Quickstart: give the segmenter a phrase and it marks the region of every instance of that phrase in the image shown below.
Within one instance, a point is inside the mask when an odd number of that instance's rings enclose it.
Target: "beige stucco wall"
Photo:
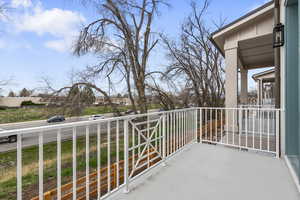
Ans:
[[[120,98],[115,97],[111,98],[112,103],[126,105],[131,105],[131,102],[129,98],[122,98],[124,97]],[[105,104],[106,102],[104,98],[105,97],[99,97],[97,98],[96,99],[95,104]]]
[[[246,40],[249,39],[265,35],[272,34],[272,31],[274,26],[273,17],[273,13],[269,13],[262,18],[261,18],[254,21],[249,24],[244,25],[240,27],[241,28],[236,31],[229,34],[231,35],[226,36],[224,47],[224,50],[234,48],[238,46],[238,41]]]
[[[43,102],[41,102],[42,98],[40,97],[0,97],[0,106],[7,107],[20,107],[22,102],[25,101],[33,101],[31,102],[36,103],[38,104]]]

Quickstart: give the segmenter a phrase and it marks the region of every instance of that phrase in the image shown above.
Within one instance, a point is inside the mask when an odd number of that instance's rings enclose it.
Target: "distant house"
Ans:
[[[29,101],[36,104],[40,104],[44,103],[42,98],[40,97],[0,97],[0,107],[15,108],[21,107],[22,102]]]
[[[274,68],[269,70],[254,74],[252,77],[255,82],[256,82],[257,86],[257,104],[260,105],[275,105],[275,70]]]
[[[111,97],[111,100],[113,104],[122,105],[131,105],[131,102],[129,98],[125,97]],[[108,100],[107,102],[104,97],[97,97],[95,103],[97,105],[104,105],[108,104]]]

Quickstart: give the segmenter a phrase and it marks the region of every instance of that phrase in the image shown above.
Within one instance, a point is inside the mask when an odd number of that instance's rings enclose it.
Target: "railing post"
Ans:
[[[241,142],[242,127],[242,122],[243,116],[242,115],[243,113],[241,108],[238,108],[239,112],[238,114],[239,120],[239,126],[238,124],[239,128],[239,148],[241,151],[241,145],[242,147]]]
[[[17,200],[22,200],[22,137],[20,133],[17,137],[17,173],[16,171],[17,175]]]
[[[280,112],[279,114],[280,111],[278,110],[274,111],[276,112],[276,157],[279,158],[280,156],[280,145],[279,147],[280,143],[279,141],[280,139],[279,133],[280,129],[279,131],[280,127],[280,114],[279,116]]]
[[[202,108],[200,108],[200,114],[199,112],[200,117],[199,115],[200,119],[200,124],[199,122],[200,126],[200,129],[199,134],[200,132],[199,138],[199,142],[202,143],[202,133],[203,135],[202,128]]]
[[[128,157],[129,151],[128,153],[129,149],[128,127],[128,119],[125,119],[124,122],[124,180],[125,186],[124,193],[129,193],[129,155]]]
[[[166,141],[167,143],[166,138],[166,115],[164,112],[163,116],[162,120],[163,118],[163,161],[162,165],[165,166],[166,166]]]

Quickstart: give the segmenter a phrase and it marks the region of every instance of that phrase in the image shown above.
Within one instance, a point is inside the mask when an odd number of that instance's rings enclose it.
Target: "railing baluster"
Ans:
[[[200,136],[199,141],[201,144],[202,142],[203,133],[202,128],[202,108],[200,108],[200,115],[199,113],[200,121],[199,123],[200,127],[200,135],[199,138]]]
[[[255,134],[256,122],[257,110],[255,114],[253,109],[253,129],[252,127],[253,131],[252,143],[252,147],[254,150],[255,146]]]
[[[183,111],[182,114],[182,147],[186,146],[185,145],[185,117],[184,116],[186,111]]]
[[[129,158],[128,154],[129,148],[128,149],[129,145],[128,128],[128,119],[125,119],[124,124],[124,180],[125,188],[124,193],[128,193],[129,191]]]
[[[163,156],[162,149],[162,144],[163,146],[162,142],[165,140],[162,138],[161,139],[162,133],[162,125],[160,124],[163,124],[164,119],[162,116],[162,122],[158,124],[158,131],[156,131],[155,141],[158,141],[159,145],[158,153],[159,151]]]
[[[178,150],[179,146],[179,121],[178,112],[175,113],[176,119],[176,152]]]
[[[73,157],[72,164],[72,175],[73,187],[73,200],[76,200],[77,198],[77,147],[77,142],[76,127],[73,127],[72,132],[72,153]]]
[[[276,137],[275,135],[276,139],[276,157],[279,158],[280,156],[280,144],[279,139],[280,141],[279,133],[280,129],[279,131],[280,125],[280,115],[279,110],[277,110],[275,111],[276,115]]]
[[[184,132],[186,133],[185,135],[187,143],[190,143],[190,139],[191,131],[189,128],[190,128],[190,122],[191,118],[190,120],[191,115],[189,114],[191,114],[189,110],[187,111],[185,111],[186,117],[184,119],[185,123],[184,121]]]
[[[181,119],[180,114],[182,113],[178,112],[177,111],[178,123],[178,151],[180,149],[181,145],[181,136],[180,138],[181,131],[180,133],[181,129]]]
[[[193,134],[191,133],[194,133],[193,128],[194,117],[192,112],[189,110],[188,113],[189,117],[190,115],[190,120],[187,121],[188,127],[190,127],[188,130],[188,140],[190,143],[193,139]]]
[[[172,112],[172,116],[173,120],[172,119],[173,127],[172,131],[173,137],[172,141],[173,143],[173,154],[176,150],[176,123],[175,119],[176,121],[175,112]]]
[[[235,114],[236,114],[234,109],[232,109],[233,114],[232,123],[233,121],[232,126],[233,130],[232,133],[233,141],[233,145],[235,145],[235,124],[236,126],[235,119]]]
[[[188,143],[190,143],[192,138],[192,136],[191,138],[193,132],[192,128],[192,124],[191,124],[193,119],[191,118],[193,117],[191,112],[189,109],[187,112],[188,117],[186,118],[188,118],[187,125],[187,137]]]
[[[269,110],[268,112],[267,110],[267,150],[270,151],[270,115],[269,117],[270,113]]]
[[[208,109],[205,109],[205,140],[208,140]]]
[[[150,166],[150,147],[149,146],[151,145],[147,145],[147,168],[151,167]],[[150,134],[150,127],[149,120],[149,116],[147,116],[147,140],[149,140]],[[141,134],[143,134],[142,132]]]
[[[195,122],[195,129],[194,127],[195,131],[195,141],[197,144],[199,140],[198,139],[198,109],[196,109],[194,110],[195,114],[195,119],[194,124]]]
[[[86,186],[85,184],[86,190],[86,199],[89,199],[89,195],[90,191],[89,185],[90,181],[89,176],[89,153],[90,149],[89,138],[89,126],[86,126]]]
[[[190,111],[192,110],[188,110],[187,112],[190,118],[187,123],[188,129],[188,136],[187,134],[188,138],[188,143],[192,143],[190,142],[192,141],[194,137],[193,126],[193,112]]]
[[[99,124],[101,123],[97,124],[97,187],[98,199],[100,199],[101,195],[101,124]]]
[[[239,110],[238,116],[239,118],[239,145],[240,149],[242,145],[241,142],[242,127],[243,119],[242,120],[243,116],[242,118],[243,112],[240,108]]]
[[[116,147],[116,152],[117,150],[116,155],[117,164],[116,167],[117,167],[116,174],[117,179],[116,182],[117,180],[116,186],[117,184],[117,188],[119,188],[119,172],[120,168],[119,153],[120,153],[119,150],[119,120],[117,120],[116,125],[116,144],[117,142]]]
[[[217,142],[218,135],[218,124],[217,126],[218,120],[218,109],[215,109],[215,136],[216,134],[215,138],[216,136],[215,141],[217,144],[218,140]]]
[[[134,170],[135,162],[135,127],[132,126],[132,132],[131,130],[132,134],[132,170]]]
[[[17,200],[22,200],[22,135],[20,134],[18,134],[17,139]]]
[[[185,114],[186,111],[182,111],[181,114],[181,137],[180,135],[181,139],[181,148],[184,147],[185,143],[185,116],[184,118]]]
[[[221,143],[225,143],[223,141],[223,109],[220,109],[220,116],[221,128],[220,139]]]
[[[259,139],[260,145],[260,150],[262,150],[262,111],[260,110],[259,120],[260,126],[260,135]]]
[[[169,137],[170,139],[169,144],[170,142],[170,147],[169,154],[171,155],[173,152],[173,128],[172,123],[173,125],[172,117],[172,113],[167,114],[169,115],[169,132],[170,136]]]
[[[180,148],[181,144],[180,131],[180,125],[181,127],[180,123],[180,119],[181,121],[180,116],[180,112],[177,112],[178,116],[178,151]]]
[[[57,133],[57,199],[60,200],[61,198],[61,129],[59,129]]]
[[[108,121],[107,128],[107,158],[108,174],[108,184],[107,182],[108,188],[108,193],[112,192],[111,191],[111,166],[110,168],[111,164],[111,125],[110,121]]]
[[[43,161],[44,163],[43,156],[43,132],[42,132],[40,133],[39,134],[39,199],[43,199],[43,192],[44,194],[43,189]]]
[[[166,116],[167,115],[163,114],[163,123],[162,127],[163,133],[162,131],[163,139],[163,164],[166,165],[166,142],[167,141],[166,138]]]
[[[184,121],[183,125],[183,129],[184,137],[183,135],[184,141],[184,145],[188,144],[190,142],[189,139],[188,123],[188,111],[184,111],[183,116],[183,121]]]
[[[139,144],[138,149],[138,155],[140,155],[141,151],[141,145],[140,147],[141,141],[141,136],[139,132],[137,133],[138,139],[138,146]]]
[[[246,134],[245,132],[246,137],[246,141],[245,144],[248,149],[248,116],[249,110],[247,109],[244,111],[246,112],[245,115],[245,126]]]
[[[226,111],[226,144],[229,144],[229,113],[227,108]]]
[[[189,109],[187,112],[189,117],[187,118],[189,119],[188,122],[188,139],[189,143],[190,143],[193,137],[192,134],[193,130],[192,129],[193,116],[191,111]]]
[[[167,142],[166,147],[167,149],[166,154],[168,157],[169,153],[170,142],[169,127],[169,115],[167,112],[166,117],[166,140]]]
[[[213,125],[212,120],[213,122],[212,117],[212,108],[210,108],[210,114],[209,118],[210,118],[209,122],[210,132],[210,141],[212,142],[213,141],[213,137],[212,136],[213,132],[212,129]]]

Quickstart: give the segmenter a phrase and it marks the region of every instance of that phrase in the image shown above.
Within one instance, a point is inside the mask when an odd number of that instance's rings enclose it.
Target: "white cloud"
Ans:
[[[32,1],[30,0],[12,0],[11,4],[13,8],[22,7],[27,8],[32,6]]]
[[[71,41],[67,41],[63,39],[59,40],[57,40],[47,41],[45,44],[44,43],[45,47],[55,50],[59,52],[68,52],[66,51],[70,50]]]
[[[73,11],[60,9],[59,8],[45,9],[43,8],[41,3],[39,1],[33,8],[19,16],[19,18],[15,24],[16,32],[31,32],[35,33],[40,36],[51,36],[55,39],[45,42],[45,46],[60,52],[66,51],[66,50],[71,48],[72,40],[78,34],[79,30],[79,25],[85,21],[85,18],[79,13]]]

